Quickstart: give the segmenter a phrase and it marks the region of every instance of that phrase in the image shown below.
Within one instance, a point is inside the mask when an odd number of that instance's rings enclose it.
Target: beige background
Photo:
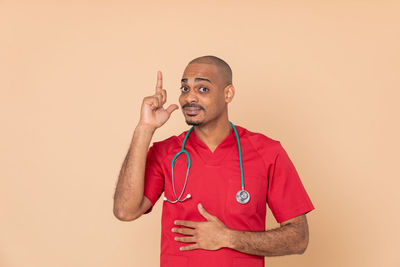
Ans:
[[[400,266],[399,241],[399,130],[400,40],[400,1],[247,1],[148,1],[0,1],[0,74],[1,102],[0,267],[51,267],[159,266],[161,198],[152,213],[132,222],[120,222],[112,214],[113,196],[118,174],[137,122],[143,97],[153,94],[157,69],[164,73],[164,86],[168,92],[167,105],[178,102],[180,79],[187,62],[198,56],[212,54],[226,60],[232,68],[236,95],[229,107],[230,120],[234,123],[281,141],[295,165],[316,209],[308,214],[311,241],[305,255],[266,258],[266,265],[272,267]],[[180,108],[164,126],[156,132],[153,141],[159,141],[188,129]],[[278,226],[268,210],[268,229]]]

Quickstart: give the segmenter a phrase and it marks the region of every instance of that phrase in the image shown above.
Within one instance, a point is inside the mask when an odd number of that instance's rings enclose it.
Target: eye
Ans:
[[[181,92],[185,93],[189,91],[189,89],[185,86],[181,86],[180,88]],[[201,93],[205,93],[206,92],[210,90],[206,87],[200,87],[199,90]]]
[[[205,88],[207,92],[209,89],[206,87],[202,87],[199,89],[201,92],[201,88],[202,89]],[[206,91],[202,91],[203,93],[204,92]]]

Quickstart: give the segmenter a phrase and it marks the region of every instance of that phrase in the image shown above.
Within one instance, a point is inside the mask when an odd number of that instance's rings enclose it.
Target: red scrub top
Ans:
[[[228,248],[223,248],[214,251],[199,249],[188,251],[180,251],[179,247],[191,244],[173,240],[176,235],[183,236],[170,230],[174,227],[181,227],[173,225],[175,220],[207,221],[198,211],[197,205],[199,201],[207,211],[216,216],[228,227],[236,230],[249,231],[265,231],[266,213],[266,203],[279,223],[315,209],[305,189],[293,164],[279,141],[270,138],[260,133],[251,132],[240,126],[235,125],[240,140],[242,156],[245,189],[250,193],[250,201],[246,204],[239,204],[236,199],[236,194],[241,188],[241,176],[237,141],[233,127],[229,134],[218,146],[213,153],[201,140],[196,134],[195,128],[191,131],[184,147],[189,153],[191,161],[186,188],[181,200],[190,192],[192,198],[173,204],[163,200],[161,227],[161,250],[160,261],[161,267],[196,267],[200,266],[217,267],[245,266],[264,267],[264,257],[244,253]],[[172,187],[171,162],[176,153],[180,152],[187,130],[178,136],[174,136],[159,142],[154,142],[148,152],[146,164],[144,194],[154,205],[163,193],[171,201],[175,200]],[[175,189],[178,197],[181,193],[186,174],[187,159],[184,152],[175,160],[174,170]],[[151,207],[146,213],[151,212]]]

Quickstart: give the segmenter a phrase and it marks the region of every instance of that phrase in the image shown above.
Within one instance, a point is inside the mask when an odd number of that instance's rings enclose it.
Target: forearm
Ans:
[[[114,214],[119,218],[128,218],[133,216],[138,210],[143,199],[144,187],[145,166],[148,149],[155,130],[156,129],[138,124],[135,128],[130,147],[124,160],[123,165],[121,168],[114,196]]]
[[[255,255],[266,256],[279,256],[293,254],[302,254],[306,249],[308,241],[308,235],[301,231],[293,224],[286,224],[286,225],[266,231],[259,232],[241,231],[230,229],[228,230],[227,239],[227,247],[246,253]]]

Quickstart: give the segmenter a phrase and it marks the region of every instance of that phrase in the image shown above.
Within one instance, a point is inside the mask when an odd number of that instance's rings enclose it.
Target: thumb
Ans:
[[[179,108],[178,105],[174,104],[172,104],[165,110],[170,114],[175,110]]]
[[[207,212],[204,208],[200,202],[198,205],[198,209],[201,215],[209,221],[212,221],[214,218],[214,216]]]

